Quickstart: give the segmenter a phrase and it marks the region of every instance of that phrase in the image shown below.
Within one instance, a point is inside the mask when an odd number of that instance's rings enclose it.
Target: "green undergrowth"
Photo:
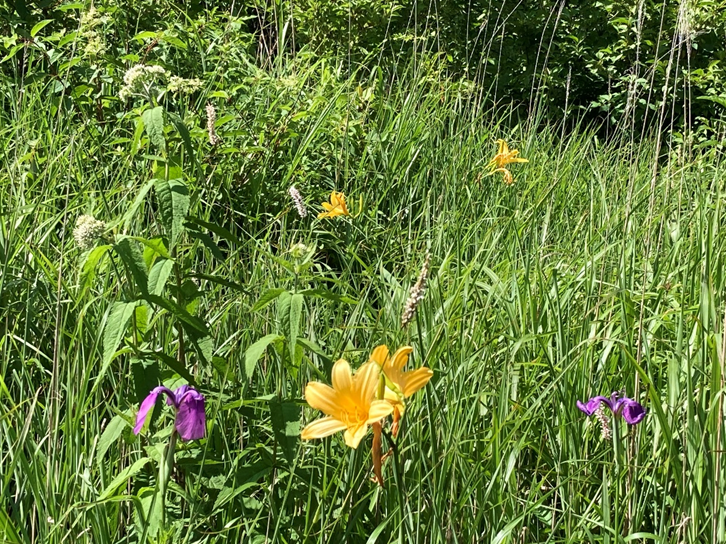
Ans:
[[[390,78],[375,70],[349,75],[342,65],[303,55],[265,71],[239,60],[236,84],[208,81],[192,95],[163,95],[156,112],[142,101],[119,103],[120,78],[107,83],[99,106],[58,96],[53,81],[5,88],[0,102],[0,333],[0,534],[6,542],[342,542],[724,542],[724,299],[724,168],[715,152],[700,155],[661,134],[604,141],[585,126],[572,131],[481,106],[476,90],[419,67]],[[300,426],[318,416],[304,404],[303,388],[310,379],[329,382],[332,363],[343,356],[358,367],[380,343],[413,346],[415,365],[433,368],[434,378],[408,405],[395,458],[384,466],[385,488],[371,481],[370,436],[354,451],[339,436],[305,443],[298,440]],[[179,445],[166,503],[167,528],[159,528],[151,502],[169,412],[157,408],[155,423],[137,438],[130,430],[139,404],[153,386],[193,381],[207,399],[207,438]],[[626,431],[619,458],[575,402],[621,390],[647,407],[647,419]],[[84,213],[109,224],[108,251],[82,251],[73,241],[74,222]],[[411,325],[401,330],[401,311],[428,251],[432,257],[428,289]],[[486,167],[502,137],[530,161],[514,166],[511,187]],[[319,221],[315,217],[333,189],[345,192],[353,217]],[[209,145],[205,104],[216,106],[218,145]],[[150,288],[153,265],[167,260],[175,272]],[[287,193],[294,183],[310,211],[300,219]],[[291,252],[301,242],[308,249],[303,265]]]

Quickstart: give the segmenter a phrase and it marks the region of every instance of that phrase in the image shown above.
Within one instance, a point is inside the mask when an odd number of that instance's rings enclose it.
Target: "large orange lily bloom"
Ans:
[[[375,398],[380,378],[381,369],[379,365],[369,362],[361,366],[355,374],[352,373],[349,363],[341,358],[334,365],[332,371],[332,387],[319,382],[309,382],[305,390],[305,399],[310,406],[323,412],[326,416],[309,424],[302,430],[301,438],[306,440],[326,437],[340,431],[345,430],[344,438],[347,445],[356,449],[367,431],[369,425],[379,421],[391,413],[394,408],[388,401]]]

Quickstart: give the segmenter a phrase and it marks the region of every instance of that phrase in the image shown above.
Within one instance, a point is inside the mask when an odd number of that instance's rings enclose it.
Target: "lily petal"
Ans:
[[[328,416],[317,420],[307,425],[301,432],[301,439],[306,440],[322,438],[329,436],[346,428],[346,424],[332,417]]]
[[[305,394],[306,402],[313,408],[321,411],[327,415],[335,417],[340,415],[341,410],[338,393],[334,389],[327,385],[319,382],[311,382],[306,385]]]
[[[358,393],[360,402],[363,406],[368,405],[375,396],[379,381],[381,368],[374,362],[367,362],[360,367],[356,373],[355,378],[355,387]]]
[[[404,375],[403,393],[404,397],[409,397],[424,387],[430,380],[433,375],[433,371],[426,367],[421,367],[417,369],[406,373]]]
[[[371,356],[369,360],[375,362],[382,367],[384,366],[389,357],[389,348],[385,345],[379,345],[372,351]]]
[[[344,438],[347,446],[356,449],[361,441],[365,436],[368,429],[368,424],[362,424],[357,427],[348,428],[344,434]]]
[[[368,415],[368,420],[367,418],[366,424],[370,424],[378,421],[391,414],[394,409],[393,405],[386,400],[374,400],[371,404]]]
[[[334,390],[341,393],[352,390],[353,380],[351,369],[349,363],[343,359],[339,359],[334,365],[332,371],[332,386]]]
[[[402,369],[407,362],[410,354],[414,349],[410,346],[403,346],[396,351],[393,356],[390,363],[390,367],[397,369]]]

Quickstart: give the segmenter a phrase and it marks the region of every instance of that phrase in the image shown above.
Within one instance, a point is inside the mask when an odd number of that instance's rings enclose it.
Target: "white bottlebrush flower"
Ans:
[[[221,142],[221,139],[216,133],[215,125],[216,121],[216,111],[214,106],[210,102],[206,106],[207,124],[207,128],[210,145],[215,146]]]
[[[404,328],[412,321],[418,306],[423,299],[425,294],[430,266],[430,254],[427,252],[423,266],[418,277],[417,281],[411,289],[409,296],[404,306],[401,319],[401,327]]]
[[[300,193],[294,185],[291,185],[288,191],[292,199],[296,209],[298,213],[301,218],[305,218],[307,215],[307,209],[305,205],[302,197]]]

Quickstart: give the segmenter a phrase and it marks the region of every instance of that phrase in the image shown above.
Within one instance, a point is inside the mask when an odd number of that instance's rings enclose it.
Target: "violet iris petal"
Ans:
[[[206,421],[204,407],[205,397],[194,389],[184,384],[173,392],[164,386],[159,386],[153,389],[141,404],[134,429],[134,433],[138,435],[142,428],[149,412],[153,409],[159,394],[163,393],[167,395],[167,404],[174,406],[176,414],[175,427],[183,440],[192,440],[204,437],[206,429]]]
[[[626,422],[631,425],[634,425],[642,421],[646,414],[646,410],[637,402],[630,399],[623,399],[625,402],[622,411],[622,415]]]
[[[174,399],[174,393],[169,389],[163,386],[158,386],[151,391],[141,404],[137,416],[136,424],[134,427],[133,431],[137,436],[142,429],[149,411],[153,409],[159,394],[164,393],[168,396],[167,402],[172,399]]]
[[[577,407],[588,416],[592,415],[598,408],[601,403],[605,403],[615,416],[622,416],[628,424],[634,425],[642,421],[646,414],[646,410],[637,402],[627,397],[618,398],[620,393],[614,391],[610,398],[602,396],[597,396],[592,398],[585,404],[578,400]]]
[[[176,428],[183,440],[192,440],[204,438],[206,429],[205,406],[205,400],[203,395],[190,387],[183,395],[179,401],[179,407],[175,423]]]
[[[608,407],[612,409],[611,401],[607,397],[601,396],[597,396],[592,398],[585,404],[578,400],[576,406],[588,416],[592,415],[596,411],[600,404],[604,402]]]

